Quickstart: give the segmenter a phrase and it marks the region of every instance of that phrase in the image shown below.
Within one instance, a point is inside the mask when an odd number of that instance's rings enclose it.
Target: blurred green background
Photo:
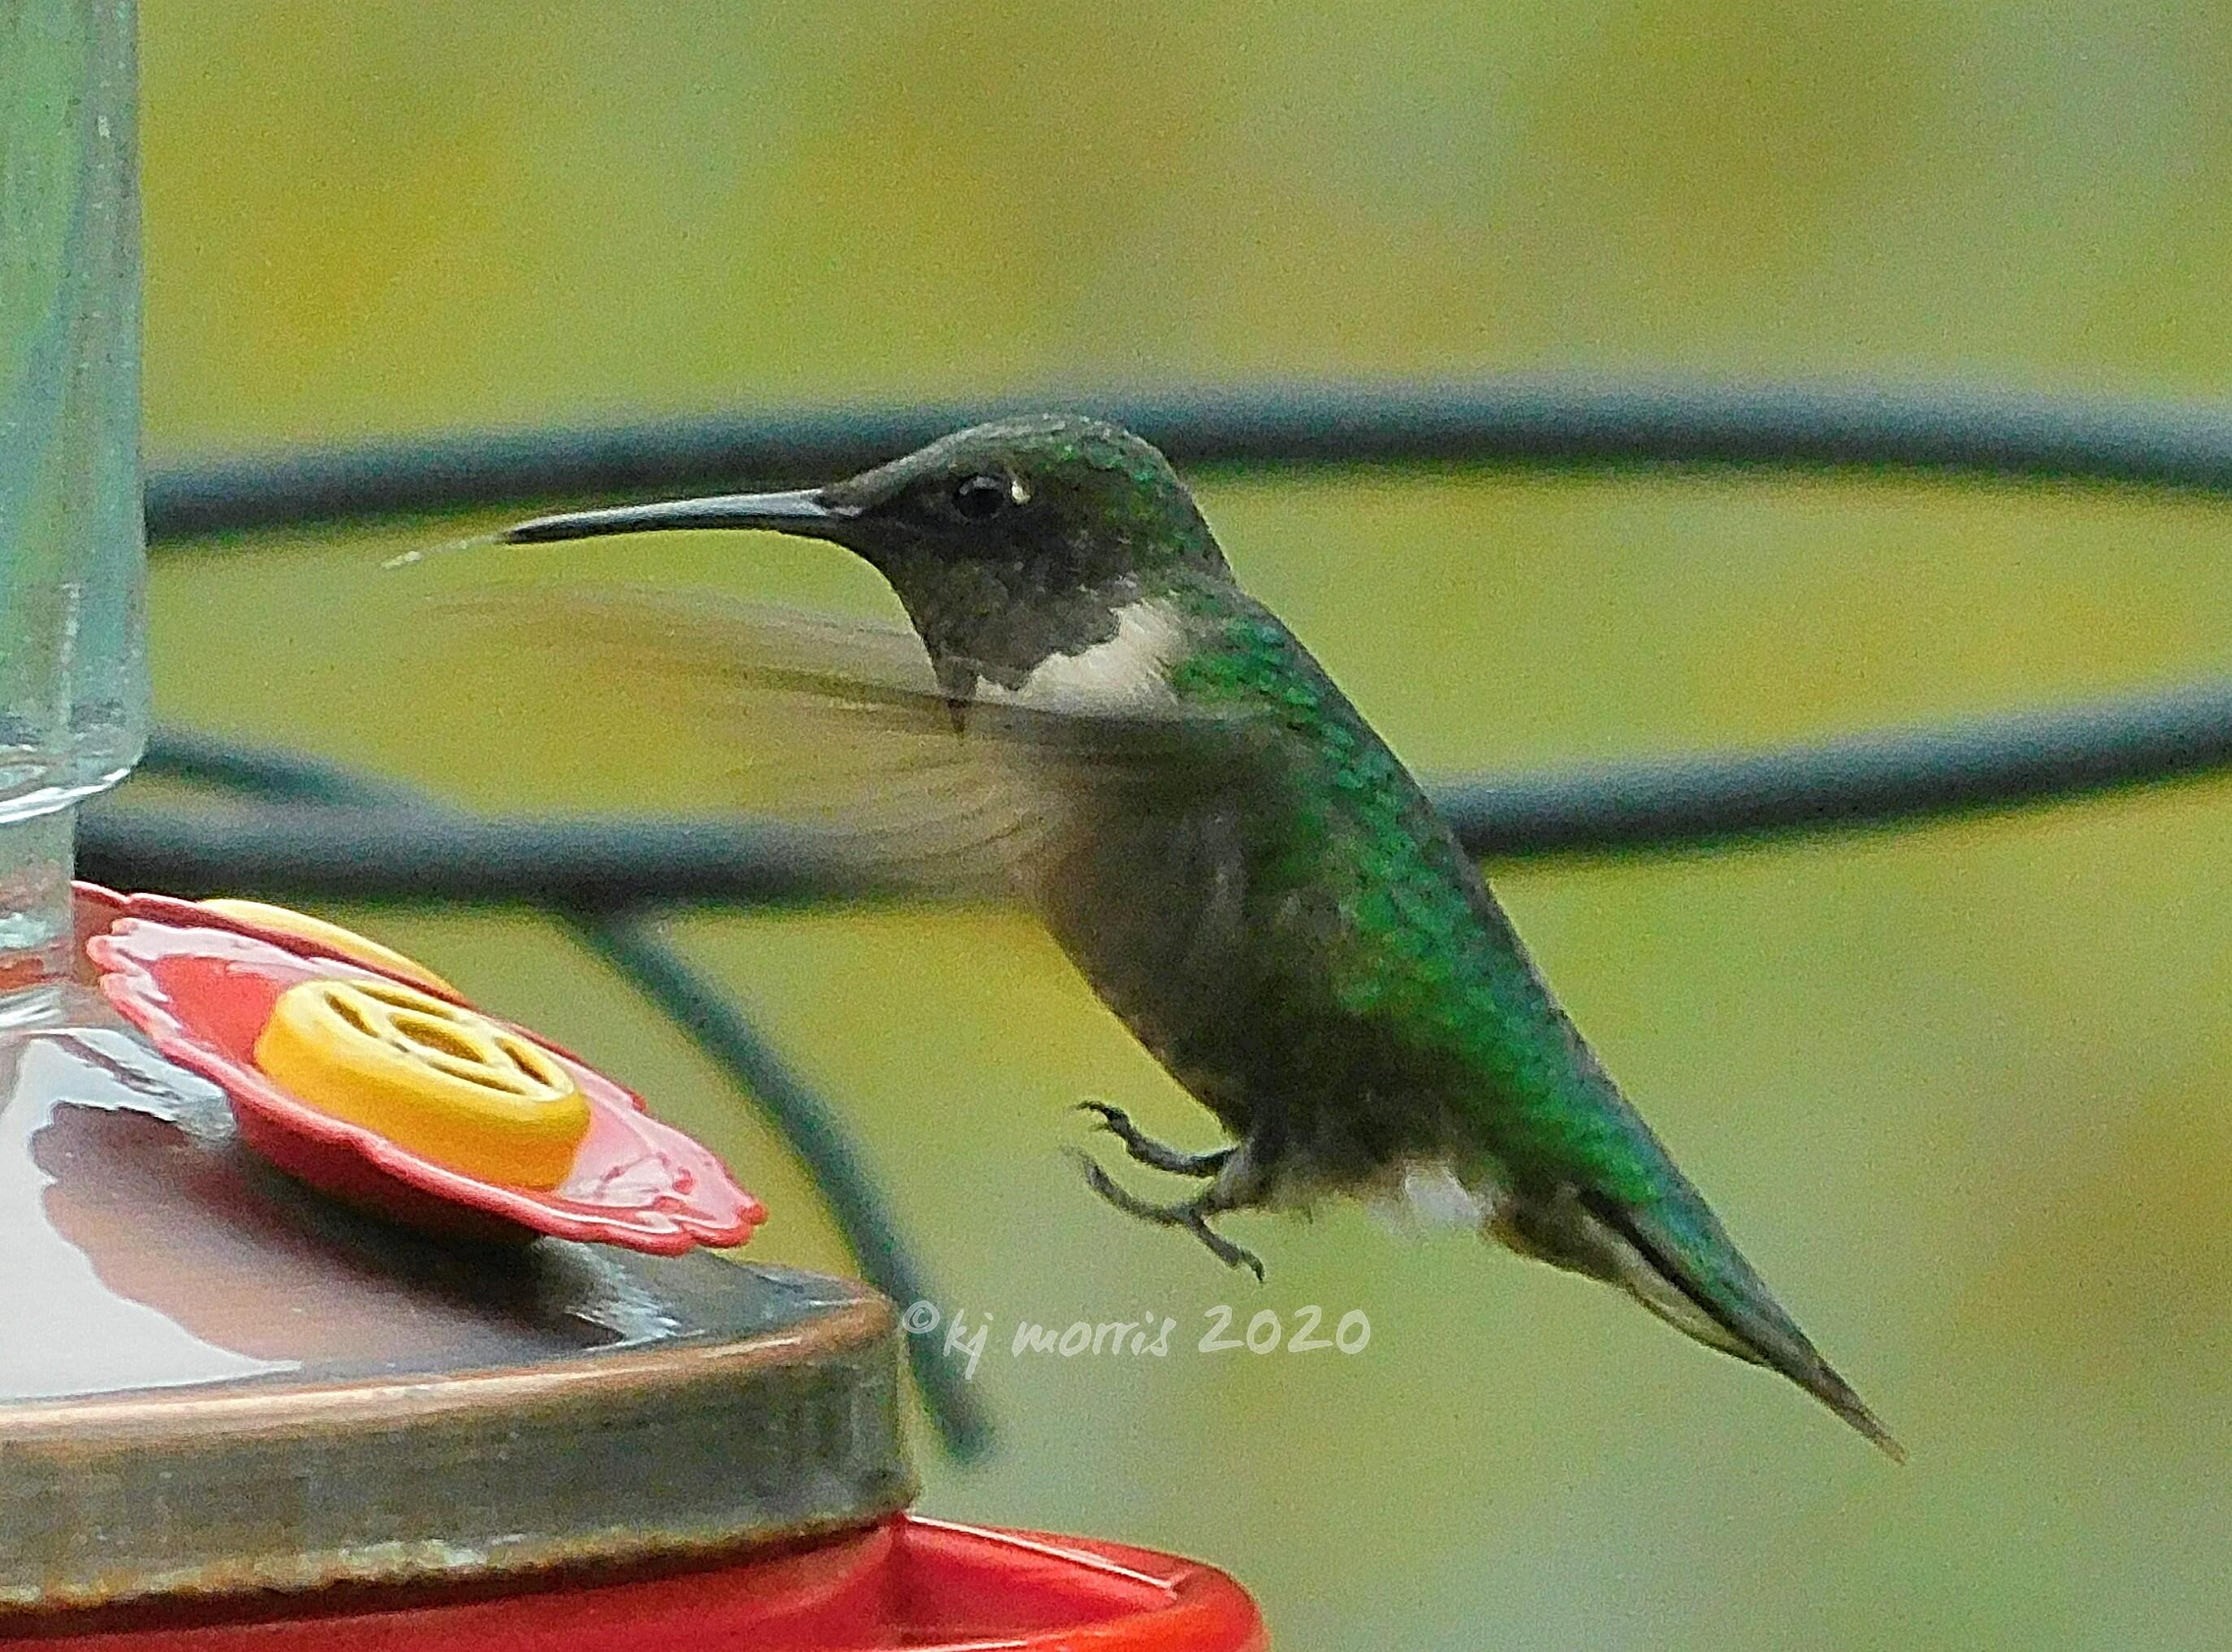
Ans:
[[[156,462],[279,443],[788,403],[1011,394],[1032,385],[1545,370],[1936,379],[2101,394],[2216,395],[2232,366],[2232,14],[2216,7],[1713,3],[668,4],[144,2],[148,445]],[[847,1107],[955,1306],[994,1326],[976,1382],[1006,1427],[1000,1455],[964,1470],[924,1454],[930,1512],[1125,1537],[1223,1563],[1256,1590],[1284,1647],[2221,1646],[2232,1610],[2232,1107],[2226,1096],[2232,807],[2206,786],[1962,826],[1745,852],[1515,869],[1498,886],[1573,1012],[1795,1312],[1913,1450],[1898,1470],[1784,1384],[1696,1350],[1614,1295],[1449,1235],[1393,1234],[1358,1210],[1234,1224],[1271,1264],[1264,1290],[1093,1202],[1065,1159],[1082,1095],[1117,1100],[1157,1132],[1206,1144],[1212,1129],[1019,919],[947,910],[689,918],[677,930]],[[1204,478],[1203,500],[1234,559],[1418,767],[1441,771],[1742,743],[2048,703],[2222,669],[2232,585],[2219,507],[2117,492],[1813,478],[1436,472]],[[664,539],[378,571],[389,553],[475,525],[414,522],[373,533],[263,535],[158,559],[153,618],[159,716],[362,761],[484,807],[685,807],[710,801],[701,764],[567,674],[503,695],[418,645],[413,604],[483,578],[642,576],[892,614],[867,571],[809,545]],[[625,1076],[723,1150],[775,1210],[755,1256],[841,1267],[811,1190],[686,1042],[535,921],[360,911],[350,917]],[[1367,1311],[1373,1338],[1358,1356],[1195,1352],[1210,1305]],[[1131,1319],[1151,1309],[1180,1322],[1167,1359],[1009,1357],[1017,1322]]]

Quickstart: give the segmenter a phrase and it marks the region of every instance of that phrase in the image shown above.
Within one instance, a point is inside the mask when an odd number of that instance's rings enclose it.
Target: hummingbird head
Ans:
[[[886,464],[819,489],[708,497],[542,517],[510,528],[499,537],[509,542],[540,542],[620,533],[695,528],[760,528],[831,541],[858,554],[883,574],[902,602],[950,692],[965,695],[980,677],[1014,689],[1049,656],[1076,654],[1115,635],[1123,609],[1188,580],[1230,578],[1222,552],[1185,487],[1158,450],[1119,427],[1087,417],[1042,414],[998,420],[959,431]]]

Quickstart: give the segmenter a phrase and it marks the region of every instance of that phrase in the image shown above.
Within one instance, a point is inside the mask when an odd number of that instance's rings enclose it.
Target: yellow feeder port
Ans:
[[[226,897],[202,900],[197,904],[234,920],[301,938],[367,966],[402,976],[435,991],[455,994],[450,983],[420,963],[381,943],[339,925],[292,910],[253,900]]]
[[[399,983],[332,980],[302,982],[282,994],[254,1048],[258,1067],[297,1098],[335,1118],[375,1131],[429,1160],[489,1182],[538,1189],[554,1188],[564,1180],[590,1124],[590,1106],[570,1075],[538,1046],[475,1013]]]

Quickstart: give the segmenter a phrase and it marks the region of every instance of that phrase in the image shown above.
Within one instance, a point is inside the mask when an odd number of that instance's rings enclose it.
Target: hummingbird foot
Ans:
[[[1121,1212],[1152,1224],[1181,1228],[1192,1234],[1221,1261],[1230,1267],[1249,1269],[1261,1284],[1266,1276],[1263,1264],[1255,1254],[1217,1234],[1209,1224],[1209,1217],[1231,1208],[1217,1185],[1191,1199],[1162,1206],[1139,1198],[1113,1181],[1098,1163],[1085,1155],[1079,1154],[1087,1184],[1099,1196]]]
[[[1205,1178],[1215,1177],[1225,1169],[1237,1149],[1231,1145],[1207,1151],[1189,1152],[1157,1141],[1140,1131],[1124,1110],[1098,1099],[1079,1101],[1077,1109],[1097,1115],[1097,1128],[1114,1136],[1134,1162],[1171,1174]]]

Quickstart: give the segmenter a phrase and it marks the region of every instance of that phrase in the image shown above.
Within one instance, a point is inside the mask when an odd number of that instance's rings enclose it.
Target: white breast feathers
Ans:
[[[1035,709],[1106,712],[1166,703],[1171,696],[1165,674],[1184,643],[1183,627],[1165,603],[1144,599],[1117,611],[1118,627],[1114,636],[1075,653],[1053,655],[1040,663],[1019,688],[1009,690],[985,681],[977,684],[977,697],[986,703],[1018,704]]]

